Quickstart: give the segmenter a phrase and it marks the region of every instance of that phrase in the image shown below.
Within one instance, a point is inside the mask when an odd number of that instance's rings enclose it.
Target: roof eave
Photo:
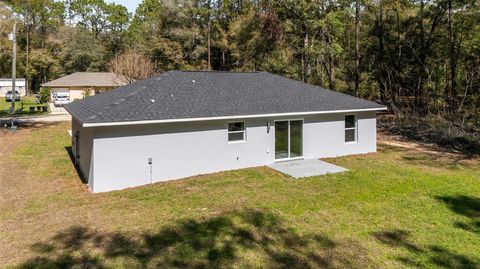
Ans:
[[[264,114],[244,115],[228,116],[210,117],[188,118],[173,119],[153,120],[128,121],[110,122],[103,122],[95,123],[83,122],[81,126],[87,128],[96,127],[117,126],[150,124],[169,123],[187,122],[202,121],[223,120],[242,119],[254,118],[275,117],[289,116],[312,115],[324,114],[347,113],[352,113],[372,111],[380,111],[387,110],[387,107],[381,107],[377,108],[356,109],[344,110],[315,111],[305,112],[300,112],[278,113]],[[66,109],[73,116],[75,115]]]
[[[73,118],[77,120],[78,122],[82,123],[82,127],[83,125],[83,124],[80,118],[72,112],[69,108],[69,104],[64,105],[63,107],[72,117]]]

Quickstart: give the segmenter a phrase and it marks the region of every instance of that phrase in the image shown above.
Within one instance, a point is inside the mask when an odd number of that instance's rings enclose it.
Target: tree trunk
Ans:
[[[398,55],[397,64],[400,65],[402,53],[401,40],[400,24],[399,11],[400,10],[396,9],[396,17],[397,35],[397,40],[398,44],[397,45]]]
[[[222,70],[225,70],[225,51],[222,50]]]
[[[449,108],[450,112],[455,111],[457,101],[456,68],[457,68],[455,46],[455,38],[453,30],[452,4],[452,0],[448,0],[448,24],[450,53],[449,57],[450,69],[450,86],[449,101],[448,99],[449,104]]]
[[[331,37],[327,34],[324,39],[324,43],[327,47],[328,52],[326,56],[326,61],[322,61],[324,62],[324,66],[328,77],[329,89],[334,90],[335,90],[335,56],[332,51]]]
[[[309,62],[308,57],[308,52],[307,54],[309,41],[308,29],[306,25],[306,23],[305,22],[302,28],[303,30],[303,43],[302,62],[302,81],[305,82],[307,81],[308,71]]]
[[[402,50],[401,37],[400,20],[399,11],[397,7],[396,12],[396,17],[397,37],[397,43],[398,41],[397,48],[398,52],[397,54],[396,69],[400,71],[402,60]],[[400,86],[399,79],[396,79],[395,85],[395,89],[392,89],[392,101],[395,105],[399,105],[397,104],[397,100],[400,94],[401,84]]]
[[[331,52],[329,55],[329,73],[328,71],[329,77],[329,89],[334,90],[335,90],[335,68],[334,57]]]
[[[304,39],[304,49],[306,65],[305,67],[306,71],[306,80],[307,82],[311,75],[311,65],[309,57],[309,36],[308,32],[306,32]]]
[[[208,57],[208,69],[209,71],[212,70],[211,67],[211,31],[211,26],[210,17],[208,22],[207,37],[207,47],[208,53],[207,51]]]
[[[322,87],[324,87],[324,72],[322,71],[321,60],[318,56],[316,59],[316,70],[317,76],[319,81],[317,81],[318,85]]]
[[[377,82],[379,83],[380,97],[380,101],[385,104],[387,101],[387,96],[386,89],[385,73],[384,58],[383,56],[384,52],[384,41],[383,18],[383,9],[380,5],[380,12],[378,18],[376,22],[377,30],[377,36],[379,41],[378,54],[377,61],[378,59],[377,68],[378,68],[377,73]]]
[[[354,81],[354,85],[355,95],[359,97],[359,88],[360,72],[359,68],[360,60],[360,46],[359,42],[360,28],[360,0],[356,0],[355,3],[355,62]]]
[[[425,38],[424,25],[424,7],[425,5],[423,0],[422,0],[420,4],[420,42],[419,65],[419,79],[415,93],[414,106],[415,104],[416,109],[419,109],[423,111],[423,99],[424,83],[426,64]]]
[[[336,84],[335,77],[335,64],[332,58],[332,60],[330,64],[331,71],[330,72],[330,79],[329,77],[330,84],[329,86],[331,90],[336,90],[336,87],[335,82]]]

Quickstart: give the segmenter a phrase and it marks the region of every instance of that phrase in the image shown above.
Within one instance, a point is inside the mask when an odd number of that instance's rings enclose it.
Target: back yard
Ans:
[[[0,247],[0,264],[16,268],[62,268],[69,267],[92,268],[117,267],[131,268],[182,267],[208,268],[217,267],[239,268],[252,267],[297,268],[396,268],[413,267],[480,268],[480,161],[463,156],[419,147],[414,144],[402,144],[383,137],[379,139],[379,153],[333,159],[328,161],[350,169],[347,173],[295,180],[264,167],[201,176],[122,191],[91,195],[78,178],[67,151],[70,144],[68,123],[22,128],[16,135],[0,131]]]

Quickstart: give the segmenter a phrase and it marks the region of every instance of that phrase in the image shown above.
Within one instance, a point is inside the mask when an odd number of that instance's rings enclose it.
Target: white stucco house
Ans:
[[[385,109],[383,105],[264,72],[202,72],[170,71],[105,93],[70,103],[64,107],[72,116],[72,151],[76,164],[93,192],[102,192],[220,171],[267,165],[276,162],[302,158],[309,159],[376,152],[376,112]]]
[[[94,95],[100,93],[108,91],[117,87],[126,85],[128,83],[126,78],[120,75],[109,72],[76,72],[71,74],[70,74],[48,82],[41,84],[42,87],[46,87],[51,89],[51,98],[52,100],[58,96],[67,96],[71,102],[72,101],[82,99],[86,96]]]

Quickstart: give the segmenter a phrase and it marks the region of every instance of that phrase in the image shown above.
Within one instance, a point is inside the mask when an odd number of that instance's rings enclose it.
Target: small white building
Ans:
[[[0,97],[4,97],[5,96],[7,92],[12,90],[12,79],[10,78],[0,78]],[[23,78],[17,78],[15,81],[15,86],[16,90],[20,95],[21,96],[25,96],[26,94],[26,80]]]
[[[162,181],[227,170],[267,165],[281,161],[321,158],[376,152],[376,111],[385,110],[384,106],[372,102],[264,72],[196,72],[170,71],[105,93],[68,104],[64,107],[72,116],[72,151],[77,165],[93,192],[110,191]]]

